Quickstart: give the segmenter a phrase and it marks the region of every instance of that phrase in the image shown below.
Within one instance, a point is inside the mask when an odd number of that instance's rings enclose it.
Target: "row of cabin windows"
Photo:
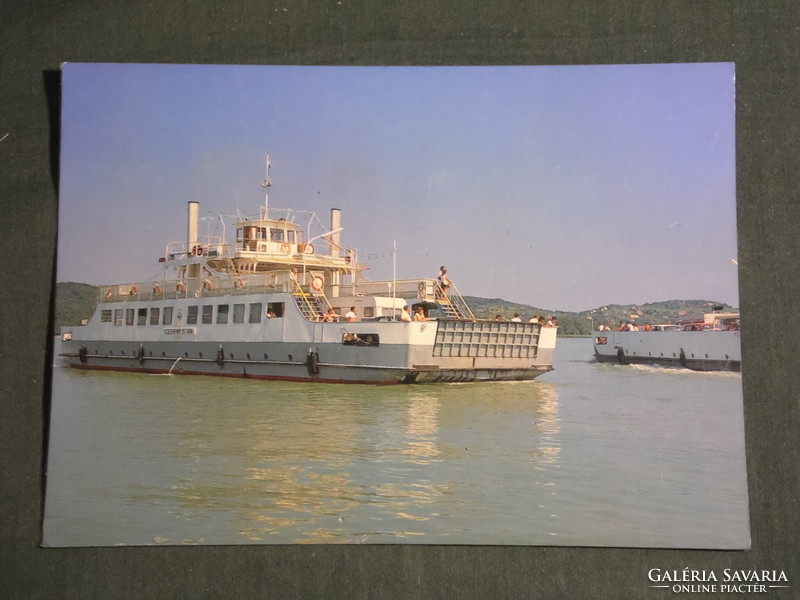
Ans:
[[[216,305],[216,310],[214,305],[191,305],[186,308],[186,325],[200,324],[226,324],[230,322],[237,323],[260,323],[263,318],[278,318],[284,315],[284,303],[268,303],[266,315],[263,310],[263,304],[259,302],[246,304],[234,304],[232,313],[228,304]],[[162,308],[158,307],[145,308],[105,309],[101,311],[101,322],[113,322],[115,326],[150,325],[173,325],[174,319],[181,321],[183,317],[182,310],[167,306]]]

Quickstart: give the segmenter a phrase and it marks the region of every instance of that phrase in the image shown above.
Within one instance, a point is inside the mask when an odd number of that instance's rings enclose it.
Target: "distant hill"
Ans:
[[[634,320],[639,324],[674,323],[681,320],[701,317],[715,306],[721,306],[724,311],[738,310],[724,303],[706,300],[671,300],[635,305],[612,304],[580,312],[558,311],[548,311],[535,306],[509,302],[498,298],[492,299],[464,296],[477,318],[492,319],[498,314],[509,320],[516,312],[526,321],[535,315],[556,316],[559,322],[561,335],[589,335],[593,324],[595,329],[601,324],[616,328],[624,321]]]
[[[622,321],[634,319],[640,324],[651,323],[672,323],[684,319],[699,317],[710,311],[712,306],[722,306],[725,311],[735,311],[736,309],[726,304],[705,300],[672,300],[636,305],[613,304],[579,312],[557,311],[549,311],[530,305],[509,302],[499,298],[490,299],[470,296],[464,297],[477,318],[491,319],[498,315],[510,320],[516,312],[526,321],[535,315],[556,316],[559,322],[561,335],[590,335],[592,323],[596,329],[601,323],[616,329]],[[57,331],[63,326],[80,325],[82,320],[91,316],[97,297],[97,287],[86,284],[70,282],[58,282],[56,292],[55,325]]]
[[[54,323],[57,332],[63,326],[81,325],[81,321],[90,317],[94,308],[97,296],[97,288],[91,285],[72,282],[58,282],[56,290],[55,315]]]

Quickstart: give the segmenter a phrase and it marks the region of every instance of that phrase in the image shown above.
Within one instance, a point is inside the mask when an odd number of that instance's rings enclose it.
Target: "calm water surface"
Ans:
[[[507,544],[713,548],[749,547],[741,375],[594,363],[590,339],[559,339],[554,372],[531,382],[405,386],[318,385],[187,376],[118,374],[54,368],[53,392],[43,544],[51,546],[186,544],[345,543]]]

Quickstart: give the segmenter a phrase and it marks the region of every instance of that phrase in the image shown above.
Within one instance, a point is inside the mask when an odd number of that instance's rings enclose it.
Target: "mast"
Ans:
[[[270,161],[270,157],[269,153],[265,153],[265,178],[263,183],[261,187],[265,189],[265,194],[264,219],[268,218],[269,203],[268,194],[268,189],[271,185],[271,181],[269,175],[269,170],[271,166]]]

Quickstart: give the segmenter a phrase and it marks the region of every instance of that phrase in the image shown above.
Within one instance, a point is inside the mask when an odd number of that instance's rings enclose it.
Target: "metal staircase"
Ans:
[[[292,294],[296,304],[300,312],[305,319],[309,321],[321,321],[325,313],[331,306],[323,291],[318,292],[306,291],[303,288],[294,276],[289,278]]]
[[[445,296],[441,284],[437,283],[436,297],[440,307],[446,318],[451,319],[466,319],[475,320],[476,318],[456,287],[451,281],[448,292]]]
[[[313,321],[320,321],[325,313],[325,309],[319,297],[301,291],[292,293],[296,304],[302,315],[306,320]]]

